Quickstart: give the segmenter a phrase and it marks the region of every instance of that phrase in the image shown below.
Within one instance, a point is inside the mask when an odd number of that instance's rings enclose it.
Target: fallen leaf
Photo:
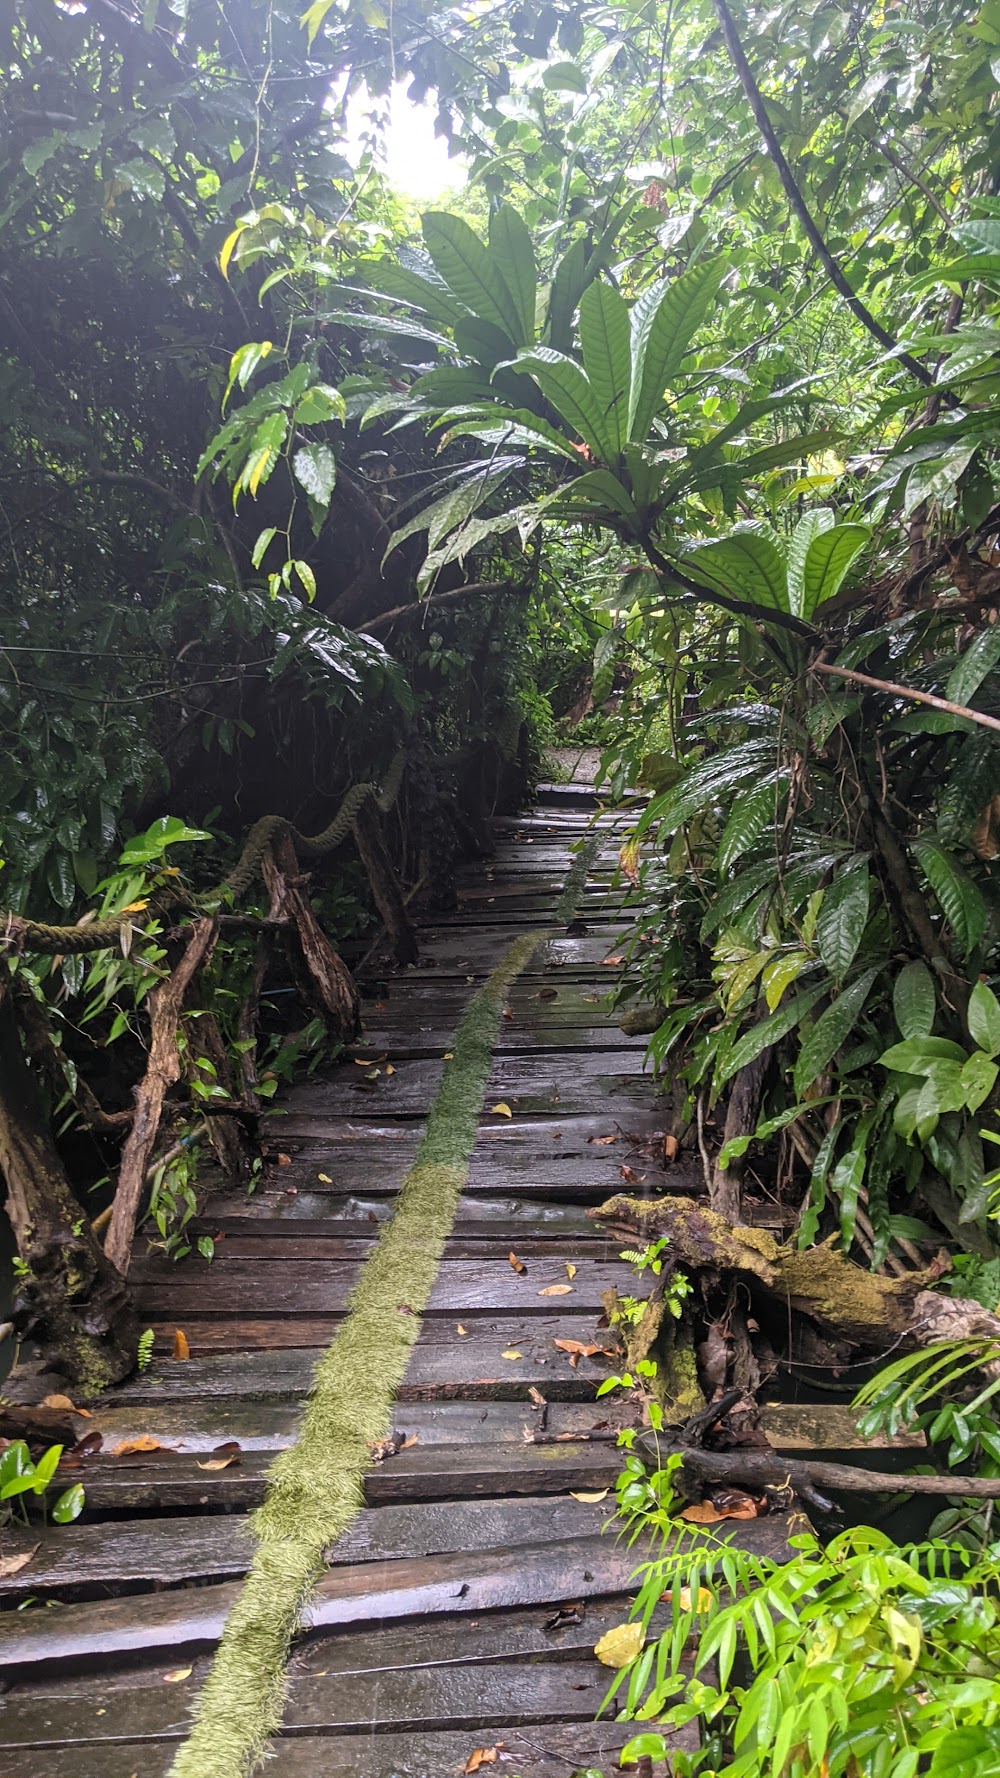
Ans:
[[[564,1262],[567,1276],[571,1281],[576,1275],[577,1269],[576,1265],[569,1262]]]
[[[601,1351],[600,1345],[593,1343],[586,1343],[573,1339],[557,1339],[553,1343],[559,1349],[567,1353],[577,1356],[592,1356]]]
[[[618,966],[622,964],[624,960],[623,956],[619,955],[613,955],[605,958],[601,960],[603,966]]]
[[[664,1135],[664,1159],[668,1162],[672,1161],[676,1156],[679,1146],[677,1137],[671,1134]]]
[[[318,1181],[328,1184],[332,1184],[333,1182],[331,1177],[321,1171],[317,1176]]]
[[[103,1445],[102,1435],[97,1431],[92,1431],[79,1440],[73,1448],[72,1455],[78,1458],[95,1454],[101,1450]]]
[[[507,1360],[520,1360],[524,1355],[517,1349],[510,1348],[502,1351],[501,1357]]]
[[[411,1448],[420,1442],[418,1434],[412,1434],[405,1437],[399,1449]]]
[[[591,1136],[587,1138],[588,1143],[599,1146],[604,1146],[616,1143],[619,1139],[619,1134],[616,1132],[602,1136]]]
[[[599,1503],[605,1499],[609,1492],[608,1488],[597,1492],[575,1492],[571,1491],[571,1497],[580,1502],[588,1504],[594,1504]]]
[[[56,1410],[61,1410],[76,1413],[80,1411],[74,1405],[68,1396],[56,1393],[44,1397],[39,1405],[44,1408]]]
[[[186,1334],[180,1329],[175,1329],[171,1356],[173,1360],[181,1361],[190,1359],[190,1349]]]
[[[550,1001],[558,998],[558,991],[552,987],[547,987],[538,992],[537,998],[542,1001]]]
[[[730,1519],[755,1519],[758,1515],[758,1507],[752,1497],[735,1490],[729,1490],[719,1497],[719,1505],[707,1500],[684,1508],[679,1516],[687,1522],[699,1524],[711,1524]]]
[[[292,1166],[292,1159],[288,1154],[279,1152],[276,1157],[278,1166],[285,1168]]]
[[[454,1059],[454,1052],[444,1052],[443,1059],[445,1061],[449,1061]]]
[[[230,1466],[239,1462],[239,1456],[235,1454],[211,1458],[203,1462],[198,1462],[197,1467],[204,1471],[215,1472],[224,1470]]]
[[[484,1765],[496,1763],[499,1756],[499,1749],[497,1745],[489,1748],[475,1748],[470,1754],[463,1769],[466,1775],[474,1774]]]
[[[619,1170],[620,1177],[627,1183],[634,1184],[644,1183],[646,1175],[642,1174],[637,1174],[629,1165],[622,1165]]]
[[[465,1337],[468,1332],[467,1328],[459,1322],[456,1326],[456,1330],[459,1335]]]
[[[193,1670],[193,1665],[188,1666],[172,1670],[166,1673],[162,1676],[164,1681],[168,1683],[179,1683],[189,1678]]]
[[[512,1118],[512,1112],[510,1106],[505,1102],[499,1102],[490,1108],[492,1114],[499,1115],[508,1118]]]
[[[547,1405],[546,1399],[536,1387],[530,1385],[528,1393],[531,1399],[537,1406],[542,1407]]]
[[[514,1010],[510,1007],[503,1009],[502,1017],[508,1021],[512,1021],[515,1016]]]
[[[387,1052],[373,1058],[353,1058],[354,1064],[360,1067],[371,1067],[377,1064],[384,1063],[387,1059]]]
[[[508,1256],[510,1265],[517,1274],[524,1274],[527,1268],[524,1262],[519,1259],[512,1250]]]
[[[36,1544],[29,1550],[5,1557],[0,1557],[0,1578],[7,1578],[17,1573],[29,1564],[40,1545]]]
[[[391,1076],[395,1074],[395,1069],[393,1065],[389,1064],[385,1067],[385,1072],[387,1076]]]
[[[171,1448],[165,1446],[159,1441],[147,1435],[140,1435],[134,1439],[126,1441],[117,1447],[113,1454],[117,1457],[132,1453],[151,1452]]]
[[[699,1613],[710,1609],[713,1603],[713,1596],[709,1589],[702,1587],[698,1588],[696,1609]],[[691,1590],[684,1585],[680,1590],[680,1605],[683,1610],[690,1610],[692,1605],[692,1597]],[[669,1593],[663,1596],[668,1597]]]
[[[595,1644],[594,1653],[603,1664],[616,1669],[624,1667],[639,1654],[645,1644],[645,1633],[640,1623],[625,1623],[610,1630]]]
[[[572,1293],[573,1288],[570,1284],[559,1283],[548,1286],[540,1290],[536,1293],[540,1296],[548,1297],[561,1296]]]

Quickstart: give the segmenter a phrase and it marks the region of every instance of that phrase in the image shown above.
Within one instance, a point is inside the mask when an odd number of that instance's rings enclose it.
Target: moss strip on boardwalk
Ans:
[[[317,1366],[297,1443],[279,1456],[270,1474],[267,1497],[250,1522],[257,1544],[256,1556],[227,1622],[208,1678],[199,1698],[194,1729],[172,1763],[170,1778],[243,1778],[263,1753],[281,1721],[289,1647],[310,1594],[324,1567],[324,1552],[339,1537],[361,1508],[372,1443],[388,1435],[395,1401],[453,1223],[476,1136],[500,1018],[508,988],[528,962],[542,935],[535,932],[520,937],[471,1001],[463,1017],[414,1162],[403,1182],[393,1217],[384,1228],[352,1291],[345,1320]]]

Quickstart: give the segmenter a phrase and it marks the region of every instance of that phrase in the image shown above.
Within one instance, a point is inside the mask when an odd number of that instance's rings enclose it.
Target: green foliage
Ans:
[[[63,1445],[51,1445],[33,1462],[28,1445],[22,1439],[9,1442],[0,1455],[0,1522],[16,1509],[25,1524],[30,1523],[27,1509],[31,1498],[38,1502],[43,1518],[47,1517],[48,1507],[46,1496],[63,1453]],[[60,1524],[71,1522],[79,1516],[85,1504],[84,1488],[79,1484],[75,1484],[60,1494],[50,1507],[52,1520]],[[3,1502],[16,1501],[16,1508],[4,1508]]]

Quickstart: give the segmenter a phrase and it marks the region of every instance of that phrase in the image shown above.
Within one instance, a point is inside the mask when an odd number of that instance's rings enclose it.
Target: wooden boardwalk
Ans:
[[[606,1009],[621,923],[615,818],[605,815],[567,934],[543,939],[509,996],[487,1095],[484,1115],[464,1197],[396,1411],[394,1438],[372,1458],[365,1508],[333,1550],[292,1661],[285,1730],[266,1769],[277,1778],[459,1778],[480,1748],[485,1770],[533,1778],[567,1778],[578,1767],[613,1769],[630,1726],[594,1720],[610,1677],[591,1652],[601,1633],[625,1618],[636,1555],[605,1530],[620,1460],[614,1435],[632,1411],[594,1393],[608,1369],[613,1336],[598,1327],[604,1291],[630,1288],[635,1276],[585,1210],[620,1188],[623,1167],[664,1187],[661,1101],[643,1066],[644,1040],[624,1038]],[[422,935],[422,961],[366,1006],[366,1034],[355,1059],[296,1091],[272,1126],[270,1163],[255,1195],[209,1201],[200,1225],[217,1240],[215,1261],[135,1260],[141,1317],[157,1331],[153,1364],[71,1429],[92,1447],[71,1473],[86,1486],[87,1512],[75,1526],[4,1537],[4,1555],[37,1547],[25,1568],[0,1580],[0,1778],[164,1778],[250,1553],[244,1514],[261,1499],[272,1453],[292,1443],[316,1354],[333,1335],[350,1289],[407,1168],[465,1003],[520,930],[552,926],[570,865],[595,805],[586,792],[551,789],[531,816],[498,823],[496,860],[466,873],[456,914]],[[767,1518],[740,1527],[741,1540],[773,1554],[784,1548],[785,1522]],[[187,1361],[169,1357],[177,1328],[191,1345]]]

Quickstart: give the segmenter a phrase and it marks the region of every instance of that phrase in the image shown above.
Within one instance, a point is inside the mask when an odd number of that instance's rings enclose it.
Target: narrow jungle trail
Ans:
[[[277,1512],[285,1490],[296,1536],[311,1526],[319,1569],[287,1667],[282,1726],[266,1768],[276,1778],[452,1778],[478,1767],[533,1778],[566,1778],[579,1767],[615,1768],[630,1725],[594,1720],[611,1675],[592,1655],[599,1636],[628,1617],[629,1580],[640,1557],[608,1528],[620,1458],[614,1436],[636,1410],[594,1392],[615,1361],[613,1333],[600,1323],[605,1292],[635,1290],[635,1274],[587,1211],[631,1179],[665,1188],[662,1098],[643,1066],[644,1039],[623,1037],[606,1006],[623,922],[614,876],[623,817],[601,813],[589,789],[547,790],[533,814],[498,822],[496,860],[465,872],[457,913],[422,935],[422,965],[393,978],[380,1000],[367,1002],[364,1043],[337,1069],[298,1088],[273,1120],[265,1181],[251,1197],[211,1199],[199,1225],[216,1239],[215,1261],[135,1260],[141,1317],[157,1334],[151,1365],[72,1427],[91,1448],[67,1474],[86,1486],[87,1510],[78,1524],[6,1536],[4,1555],[34,1551],[24,1568],[0,1578],[0,1778],[156,1778],[232,1774],[266,1718],[268,1674],[240,1668],[254,1646],[239,1615],[274,1608],[270,1660],[293,1625],[282,1604],[292,1543]],[[733,1527],[741,1542],[772,1555],[784,1550],[788,1524],[778,1516]],[[398,1207],[395,1236],[375,1240]],[[310,1551],[293,1550],[311,1584]],[[202,1695],[203,1728],[187,1741]],[[172,1358],[179,1329],[191,1356]],[[782,1447],[780,1413],[767,1428]]]

